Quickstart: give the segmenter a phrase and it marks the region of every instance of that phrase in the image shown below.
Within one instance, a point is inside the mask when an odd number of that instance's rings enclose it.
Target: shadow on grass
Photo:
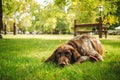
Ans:
[[[108,63],[104,62],[100,64],[98,64],[97,62],[96,67],[92,68],[88,71],[85,71],[84,75],[83,73],[84,77],[84,80],[119,80],[120,78],[119,74],[120,76],[120,61],[113,61]]]
[[[105,45],[113,46],[115,48],[119,48],[120,46],[120,40],[116,41],[118,40],[115,41],[111,40],[101,40],[102,44]]]

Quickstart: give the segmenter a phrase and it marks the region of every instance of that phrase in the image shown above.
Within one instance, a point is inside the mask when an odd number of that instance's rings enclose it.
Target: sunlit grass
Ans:
[[[68,39],[63,40],[63,38],[61,39],[51,39],[31,38],[11,38],[7,36],[4,36],[4,39],[1,39],[0,42],[0,80],[119,80],[120,78],[119,76],[120,72],[120,41],[119,39],[115,40],[109,40],[101,39],[101,41],[105,50],[104,57],[104,62],[100,62],[94,63],[87,62],[80,64],[75,64],[68,66],[64,68],[61,68],[56,65],[52,63],[44,63],[44,60],[47,59],[58,46],[66,42],[67,40]],[[66,35],[64,36],[62,34],[62,38],[70,35]],[[46,34],[45,38],[47,36]]]
[[[45,39],[54,40],[52,39],[56,40],[60,39],[59,40],[69,39],[75,37],[72,35],[66,35],[68,34],[64,35],[53,35],[51,34],[47,35],[49,34],[36,35],[32,35],[28,34],[30,35],[26,35],[22,34],[24,35],[19,34],[15,35],[9,34],[5,35],[3,35],[3,38],[12,38],[16,39],[21,38],[27,38],[31,39],[29,38],[41,39]]]
[[[25,38],[29,39],[27,38],[31,39],[29,38],[41,39],[45,39],[54,40],[52,39],[57,40],[68,40],[74,37],[73,35],[67,35],[69,34],[64,35],[60,34],[61,35],[53,35],[51,34],[47,35],[49,34],[35,35],[29,35],[31,34],[27,35],[21,34],[23,35],[19,34],[15,35],[9,34],[5,35],[3,35],[3,38],[12,38],[16,39],[21,38]],[[114,40],[112,39],[116,40],[120,40],[120,35],[107,35],[107,39],[111,39]],[[96,35],[92,35],[98,38],[100,36]],[[105,39],[105,35],[103,35],[103,39]]]

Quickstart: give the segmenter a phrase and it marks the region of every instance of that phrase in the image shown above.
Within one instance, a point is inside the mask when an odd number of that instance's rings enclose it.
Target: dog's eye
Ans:
[[[61,55],[60,51],[59,53],[58,51],[58,57],[62,56]]]
[[[69,57],[69,52],[66,52],[65,55],[67,57]]]

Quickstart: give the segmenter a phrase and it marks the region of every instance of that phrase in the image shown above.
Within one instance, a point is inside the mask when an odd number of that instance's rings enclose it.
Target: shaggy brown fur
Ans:
[[[99,40],[94,37],[93,37],[89,35],[80,35],[82,36],[78,36],[70,40],[66,43],[57,48],[53,53],[45,62],[51,61],[56,63],[61,66],[64,66],[75,63],[80,63],[86,61],[103,61],[102,55],[103,53],[103,49],[101,44]]]

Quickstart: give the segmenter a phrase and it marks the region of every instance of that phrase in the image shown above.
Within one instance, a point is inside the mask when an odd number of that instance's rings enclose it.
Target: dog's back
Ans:
[[[86,56],[87,55],[88,56],[94,53],[96,54],[97,53],[101,55],[103,54],[103,48],[100,41],[94,37],[89,35],[81,35],[83,36],[78,36],[68,41],[67,44],[69,44],[73,46],[73,47],[77,49],[77,50],[82,56]]]

